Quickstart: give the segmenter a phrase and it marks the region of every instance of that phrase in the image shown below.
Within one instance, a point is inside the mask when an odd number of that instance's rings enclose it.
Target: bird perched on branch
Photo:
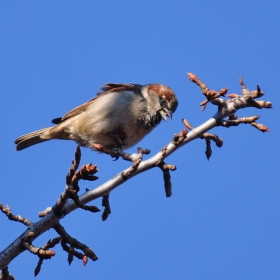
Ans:
[[[60,118],[57,118],[51,121],[56,125],[29,133],[20,137],[15,140],[16,150],[21,150],[36,144],[53,139],[59,139],[72,140],[83,146],[93,149],[95,144],[101,144],[107,149],[113,149],[115,148],[126,149],[135,145],[148,134],[160,123],[161,119],[167,121],[167,117],[171,118],[178,105],[177,97],[171,88],[161,84],[150,84],[146,85],[132,84],[114,84],[110,83],[104,85],[101,92],[96,97],[72,110]]]

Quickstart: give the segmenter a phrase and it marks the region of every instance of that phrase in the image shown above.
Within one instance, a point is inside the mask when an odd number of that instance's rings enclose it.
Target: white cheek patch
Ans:
[[[149,95],[147,91],[147,86],[143,88],[142,88],[141,92],[143,96],[147,101],[149,97]]]

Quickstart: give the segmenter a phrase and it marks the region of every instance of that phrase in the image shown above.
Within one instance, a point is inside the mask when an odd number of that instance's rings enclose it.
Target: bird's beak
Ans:
[[[171,119],[172,119],[172,111],[166,108],[162,108],[159,112],[159,113],[163,120],[167,121],[166,115],[167,116]]]

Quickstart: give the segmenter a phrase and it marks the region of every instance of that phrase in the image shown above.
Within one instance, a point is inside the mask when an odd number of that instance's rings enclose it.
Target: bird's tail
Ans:
[[[16,150],[20,151],[30,146],[46,141],[51,140],[52,138],[50,134],[50,129],[54,127],[49,127],[47,128],[46,128],[29,133],[22,136],[16,139],[14,142],[16,145]]]

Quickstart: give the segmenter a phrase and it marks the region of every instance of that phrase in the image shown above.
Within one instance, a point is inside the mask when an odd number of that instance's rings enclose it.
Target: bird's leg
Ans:
[[[93,148],[96,150],[110,155],[117,160],[120,156],[121,157],[125,160],[130,161],[134,163],[138,162],[140,160],[139,164],[140,163],[142,159],[142,154],[147,154],[151,151],[147,150],[144,150],[140,148],[138,148],[138,153],[130,154],[127,153],[122,150],[122,147],[124,147],[128,144],[124,141],[127,139],[127,135],[125,129],[123,125],[120,125],[118,129],[112,133],[110,133],[110,136],[115,139],[118,144],[114,147],[110,148],[108,148],[101,144],[95,143],[97,144],[93,144]]]
[[[149,154],[150,152],[151,151],[147,149],[143,150],[142,148],[138,147],[138,154],[135,153],[131,155],[125,154],[128,155],[130,159],[133,163],[133,164],[129,169],[125,171],[121,174],[124,179],[126,179],[132,175],[138,168],[138,167],[142,160],[143,156],[143,154]]]
[[[122,178],[127,179],[134,172],[138,169],[138,167],[142,160],[143,154],[149,154],[150,150],[147,149],[143,150],[143,149],[139,147],[138,149],[138,153],[131,154],[125,153],[122,149],[118,148],[108,149],[104,146],[100,144],[93,144],[93,148],[98,151],[108,154],[117,159],[121,157],[125,160],[133,162],[132,166],[126,171],[122,173]]]
[[[138,165],[141,162],[143,153],[144,154],[149,154],[150,152],[150,150],[146,149],[138,148],[138,153],[129,154],[125,152],[120,148],[116,148],[110,149],[106,148],[104,145],[100,144],[92,144],[93,148],[96,150],[110,155],[117,160],[120,156],[121,157],[125,160],[130,161],[134,163],[139,162]]]

